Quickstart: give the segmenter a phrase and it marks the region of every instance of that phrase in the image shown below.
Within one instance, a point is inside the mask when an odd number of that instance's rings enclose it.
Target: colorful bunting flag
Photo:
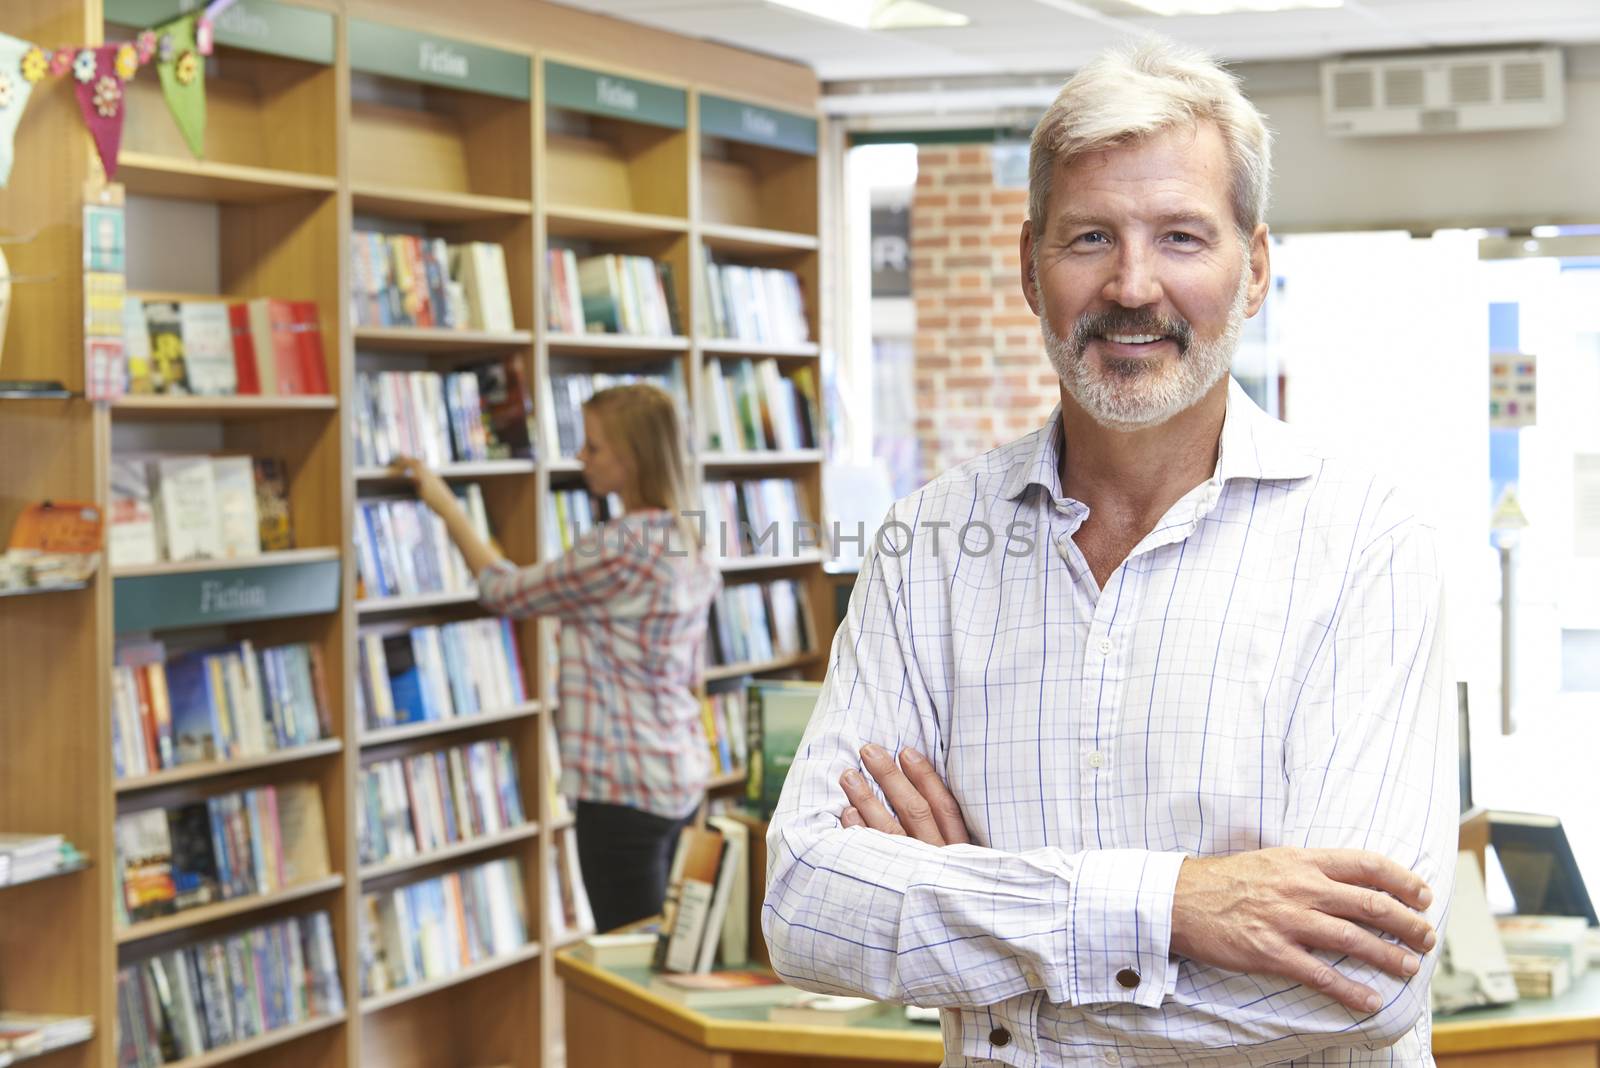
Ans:
[[[196,39],[196,24],[201,15],[194,13],[158,28],[157,71],[169,108],[193,155],[203,157],[206,114],[204,65]]]
[[[15,133],[34,86],[47,72],[48,60],[43,51],[28,42],[0,33],[0,189],[7,185],[13,161]]]
[[[92,48],[85,47],[77,51],[70,65],[81,113],[93,139],[108,179],[115,177],[125,110],[123,79],[118,75],[117,56],[120,45],[111,44]]]

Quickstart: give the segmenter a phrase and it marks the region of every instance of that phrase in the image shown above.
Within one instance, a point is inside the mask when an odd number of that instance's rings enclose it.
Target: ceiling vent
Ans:
[[[1463,132],[1541,128],[1560,125],[1564,117],[1563,54],[1555,48],[1339,61],[1322,64],[1323,108],[1327,132],[1341,136],[1374,136]]]

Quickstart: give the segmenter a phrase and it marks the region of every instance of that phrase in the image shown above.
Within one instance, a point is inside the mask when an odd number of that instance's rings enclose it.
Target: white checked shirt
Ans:
[[[1428,919],[1442,930],[1457,839],[1456,729],[1442,699],[1441,583],[1432,534],[1383,483],[1304,444],[1232,384],[1215,475],[1179,500],[1100,589],[1073,538],[1089,510],[1060,491],[1060,421],[954,469],[895,506],[865,564],[835,642],[824,692],[791,771],[769,835],[770,883],[762,920],[777,971],[804,987],[942,1008],[946,1065],[1431,1065],[1427,988],[1437,952],[1406,982],[1352,959],[1322,956],[1381,993],[1383,1008],[1361,1015],[1291,981],[1236,973],[1169,956],[1172,891],[1184,856],[1215,856],[1279,845],[1375,849],[1424,877],[1436,894]],[[838,822],[845,801],[837,780],[867,742],[929,754],[961,805],[974,845],[942,848]]]

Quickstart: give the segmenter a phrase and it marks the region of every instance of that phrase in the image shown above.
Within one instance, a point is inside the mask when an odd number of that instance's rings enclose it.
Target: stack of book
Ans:
[[[185,764],[251,757],[308,744],[331,735],[326,672],[320,648],[303,643],[255,650],[249,641],[185,652],[168,660],[162,642],[126,642],[118,647],[112,690],[114,768],[117,778],[145,775]]]
[[[547,253],[548,280],[547,309],[549,328],[562,333],[603,333],[638,336],[669,337],[681,335],[676,291],[671,266],[640,255],[597,255],[579,259],[572,249],[554,248]]]
[[[13,1061],[36,1057],[60,1048],[87,1041],[93,1036],[93,1017],[12,1012],[0,1012],[0,1066],[10,1065]]]
[[[680,411],[687,411],[687,397],[681,365],[673,360],[662,372],[617,374],[587,373],[552,373],[543,384],[541,395],[547,454],[567,459],[576,458],[584,439],[583,404],[599,391],[616,386],[642,382],[656,385],[678,400]]]
[[[682,973],[707,973],[719,957],[725,965],[739,966],[748,960],[748,929],[749,855],[748,827],[736,819],[711,815],[704,826],[686,828],[680,835],[670,871],[661,929],[654,962],[659,970]]]
[[[271,923],[161,954],[119,969],[116,977],[118,1068],[158,1068],[162,1064],[191,1058],[274,1031],[343,1012],[345,1005],[339,977],[330,918],[324,911]]]
[[[34,834],[0,833],[0,886],[43,878],[78,864],[82,859],[76,849],[59,834]]]
[[[356,465],[384,467],[400,456],[415,457],[434,467],[450,463],[517,458],[535,459],[532,407],[521,362],[513,356],[444,374],[428,371],[365,372],[358,374],[355,420]]]
[[[708,249],[705,259],[707,298],[703,305],[707,319],[702,329],[709,337],[775,345],[797,345],[809,342],[810,335],[801,282],[793,271],[715,263]]]
[[[595,497],[583,489],[551,489],[545,527],[545,554],[552,558],[572,550],[581,536],[596,528],[599,524],[621,516],[623,511],[619,498],[614,494],[604,498]]]
[[[194,560],[247,558],[294,547],[286,469],[281,460],[243,456],[123,456],[112,459],[110,482],[110,550],[112,566],[133,566]]]
[[[171,808],[156,808],[120,814],[115,825],[118,920],[124,926],[225,900],[272,893],[327,877],[330,867],[320,790],[312,783],[304,782],[263,786],[220,795]]]
[[[361,989],[366,997],[442,978],[517,950],[527,943],[525,904],[520,870],[515,860],[501,859],[427,880],[363,895],[361,938]]]
[[[1495,921],[1519,995],[1525,998],[1550,998],[1560,996],[1590,968],[1589,927],[1585,917],[1538,915],[1498,916]]]
[[[726,586],[716,594],[713,609],[713,663],[723,665],[765,661],[802,654],[811,650],[809,598],[805,587],[796,580],[776,579],[769,581]]]
[[[418,327],[505,332],[515,329],[504,249],[498,244],[483,242],[448,245],[443,239],[357,230],[351,234],[352,295],[350,312],[354,325],[374,327]]]
[[[576,845],[576,834],[573,828],[563,828],[555,831],[550,848],[550,863],[548,869],[548,900],[560,907],[550,912],[552,935],[557,944],[566,944],[594,932],[595,924],[581,872]]]
[[[406,757],[374,762],[362,768],[360,804],[357,809],[360,863],[375,864],[424,854],[520,826],[525,822],[514,751],[506,739],[497,739]]]
[[[309,301],[287,301],[265,298],[230,304],[219,300],[143,301],[128,297],[123,308],[123,329],[129,393],[210,396],[251,395],[326,395],[329,390],[317,305]]]
[[[509,619],[476,619],[391,633],[363,632],[358,639],[359,671],[356,695],[359,714],[368,731],[513,709],[527,699],[514,628]]]
[[[715,554],[730,559],[758,557],[791,558],[799,551],[802,525],[811,522],[801,503],[799,487],[793,479],[768,478],[740,480],[709,480],[704,483],[702,496],[706,519],[706,547]]]
[[[745,690],[731,689],[711,693],[701,698],[702,708],[702,722],[710,749],[713,769],[722,775],[747,767],[747,706]]]
[[[818,447],[819,417],[815,406],[816,384],[810,368],[802,367],[785,376],[774,359],[725,361],[713,358],[705,362],[706,397],[700,411],[704,446],[713,451],[733,452],[807,449]]]
[[[356,537],[358,576],[362,598],[381,598],[446,593],[470,593],[476,579],[450,538],[444,523],[428,506],[412,498],[368,498],[357,502]],[[455,488],[479,536],[488,542],[491,538],[486,508],[481,488],[473,482]]]
[[[746,728],[748,752],[746,799],[748,808],[760,819],[769,819],[776,808],[787,773],[801,742],[820,695],[821,685],[815,682],[777,679],[752,679],[746,689]]]

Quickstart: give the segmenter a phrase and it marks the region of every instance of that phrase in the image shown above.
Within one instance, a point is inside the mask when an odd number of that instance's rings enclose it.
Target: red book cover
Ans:
[[[311,301],[296,301],[291,304],[301,374],[300,383],[304,388],[299,392],[311,395],[323,395],[330,393],[317,305]]]
[[[404,246],[411,282],[417,305],[416,325],[423,327],[432,327],[437,325],[437,318],[434,314],[420,239],[414,235],[404,235]]]
[[[266,303],[270,327],[278,395],[301,395],[307,393],[302,368],[302,359],[299,352],[293,306],[290,302],[270,298]]]
[[[228,311],[233,342],[233,350],[237,383],[237,393],[244,395],[259,395],[262,389],[256,361],[256,355],[251,333],[248,304],[235,303],[228,306]]]

